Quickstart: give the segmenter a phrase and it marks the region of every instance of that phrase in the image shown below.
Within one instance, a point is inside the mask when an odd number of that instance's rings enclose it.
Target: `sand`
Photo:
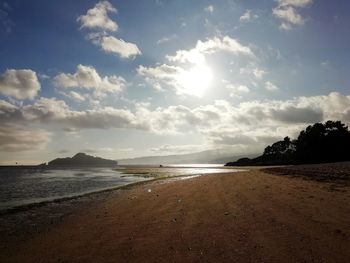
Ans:
[[[185,180],[168,180],[151,182],[108,193],[80,204],[67,216],[51,227],[42,226],[40,232],[23,235],[12,234],[9,238],[4,231],[0,242],[0,262],[347,262],[350,257],[350,189],[348,185],[306,180],[296,177],[274,175],[258,170],[251,170],[246,172],[207,175]]]

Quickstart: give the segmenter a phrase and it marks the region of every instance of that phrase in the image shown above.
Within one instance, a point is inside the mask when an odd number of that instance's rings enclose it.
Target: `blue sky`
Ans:
[[[219,149],[234,154],[255,153],[261,151],[266,145],[287,135],[295,137],[299,130],[311,123],[337,118],[350,124],[349,72],[350,19],[347,13],[350,4],[345,1],[282,0],[244,1],[235,0],[207,1],[135,1],[14,1],[0,1],[0,119],[2,123],[0,130],[0,163],[32,163],[49,160],[57,156],[68,156],[80,151],[115,159],[147,155],[162,155],[194,152],[210,149]]]

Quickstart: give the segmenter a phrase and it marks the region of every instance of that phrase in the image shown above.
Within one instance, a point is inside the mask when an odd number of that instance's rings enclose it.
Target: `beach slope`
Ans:
[[[13,238],[5,244],[1,241],[0,262],[7,262],[344,262],[350,258],[350,189],[348,185],[308,180],[298,177],[272,175],[265,171],[254,169],[246,172],[208,175],[185,180],[155,181],[112,192],[98,202],[92,202],[88,205],[85,204],[52,228],[17,240]]]

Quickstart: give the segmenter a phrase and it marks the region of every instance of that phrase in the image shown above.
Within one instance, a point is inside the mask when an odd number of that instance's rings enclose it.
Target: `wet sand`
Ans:
[[[31,231],[22,235],[14,229],[1,233],[0,244],[0,262],[346,262],[350,257],[350,185],[307,180],[297,177],[273,175],[261,170],[251,170],[245,172],[209,175],[183,180],[172,180],[156,181],[98,195],[76,205],[72,205],[70,213],[51,226],[42,225],[37,232]]]

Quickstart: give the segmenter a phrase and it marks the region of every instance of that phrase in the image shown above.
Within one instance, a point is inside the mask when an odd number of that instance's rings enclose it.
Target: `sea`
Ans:
[[[84,195],[90,193],[111,189],[130,184],[153,179],[152,177],[145,177],[135,174],[127,174],[123,173],[123,168],[119,169],[111,168],[64,168],[60,169],[34,168],[24,168],[9,167],[0,169],[0,211],[6,210],[38,203],[47,202]],[[233,169],[223,169],[222,165],[192,164],[177,165],[170,165],[166,167],[174,169],[174,175],[178,174],[175,170],[181,169],[181,174],[185,174],[183,178],[197,176],[210,173],[233,172],[238,171]]]

